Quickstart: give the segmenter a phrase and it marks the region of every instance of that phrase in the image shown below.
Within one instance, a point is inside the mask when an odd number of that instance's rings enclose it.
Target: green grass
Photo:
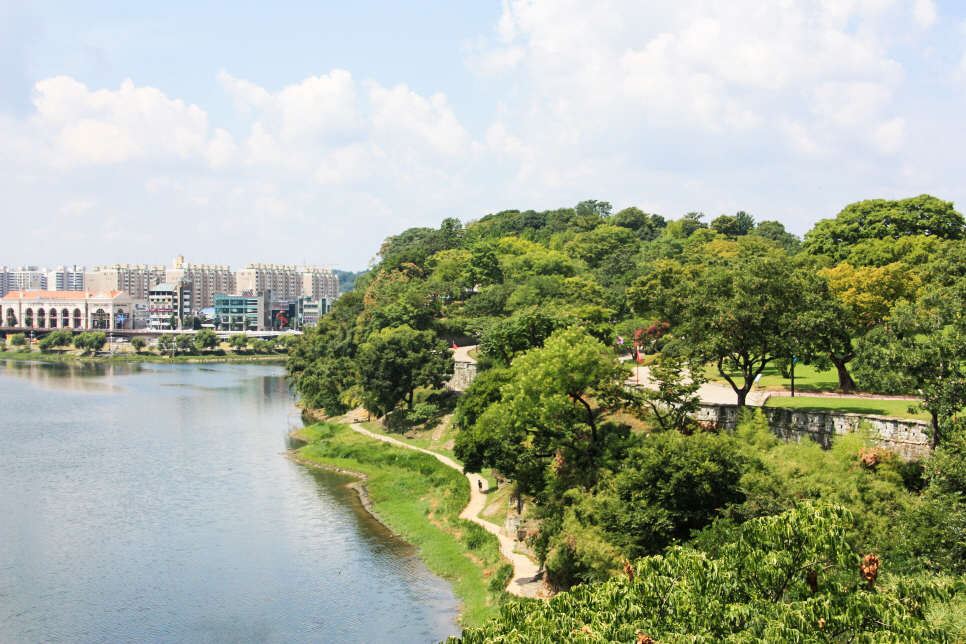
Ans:
[[[466,479],[460,472],[444,465],[430,455],[377,441],[352,431],[346,425],[318,424],[302,430],[301,435],[313,441],[298,452],[303,459],[368,475],[366,486],[379,519],[405,539],[419,548],[421,557],[435,574],[451,582],[455,593],[462,600],[461,621],[464,627],[477,626],[498,615],[500,604],[508,597],[503,588],[513,570],[503,563],[497,539],[477,524],[457,518],[470,499],[470,491]]]
[[[833,392],[838,391],[838,375],[835,369],[818,373],[813,366],[797,364],[795,368],[795,383],[796,391],[813,392]],[[790,389],[791,383],[790,379],[783,378],[778,368],[771,363],[763,370],[760,386],[765,389]],[[706,371],[706,375],[712,382],[727,384],[726,380],[719,375],[716,365],[709,365]],[[740,372],[727,372],[740,387],[743,381]]]
[[[819,397],[798,396],[794,397],[783,396],[769,398],[764,406],[770,407],[817,410],[844,413],[868,414],[919,420],[929,420],[929,415],[924,413],[915,414],[909,413],[908,408],[916,401]]]
[[[359,424],[376,435],[391,437],[411,446],[431,451],[447,457],[462,465],[461,461],[455,457],[454,451],[442,447],[456,435],[457,431],[451,424],[437,441],[432,438],[435,429],[425,430],[415,429],[413,438],[408,438],[404,435],[409,431],[387,431],[383,425],[375,422],[364,422]]]

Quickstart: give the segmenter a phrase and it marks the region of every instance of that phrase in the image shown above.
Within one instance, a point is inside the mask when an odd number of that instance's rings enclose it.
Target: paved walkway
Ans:
[[[701,402],[721,404],[737,404],[737,393],[728,385],[723,385],[715,383],[706,383],[699,388],[698,392]],[[656,389],[658,384],[650,379],[649,367],[643,366],[630,366],[635,374],[627,382],[631,384],[639,384],[650,389]],[[769,396],[770,392],[753,389],[748,394],[746,399],[747,405],[759,406],[763,405]]]
[[[471,501],[458,517],[477,523],[499,539],[501,553],[511,562],[514,568],[514,575],[506,589],[509,593],[519,596],[535,597],[542,584],[542,576],[539,566],[531,561],[527,556],[514,552],[514,541],[502,533],[499,527],[482,519],[477,516],[485,505],[488,488],[487,480],[478,474],[466,474],[471,490]],[[450,458],[428,450],[409,445],[391,437],[376,434],[353,422],[349,427],[360,434],[409,449],[413,449],[433,456],[446,465],[462,472],[462,467]],[[478,483],[482,481],[482,491]]]
[[[454,359],[458,362],[465,362],[476,363],[476,359],[469,355],[469,351],[477,348],[477,345],[461,346],[454,350]]]

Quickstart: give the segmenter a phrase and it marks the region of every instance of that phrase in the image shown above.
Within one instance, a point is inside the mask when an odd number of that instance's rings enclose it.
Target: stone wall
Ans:
[[[464,391],[472,382],[476,375],[476,363],[457,361],[455,364],[454,374],[446,386],[452,391]]]
[[[761,407],[773,431],[783,439],[800,441],[807,437],[829,448],[835,435],[854,432],[864,420],[870,427],[871,436],[880,445],[896,452],[906,459],[919,459],[930,452],[930,423],[925,421],[901,419],[882,416],[793,409],[773,407]],[[701,408],[695,416],[697,420],[715,423],[728,431],[735,430],[738,412],[738,405],[701,403]]]

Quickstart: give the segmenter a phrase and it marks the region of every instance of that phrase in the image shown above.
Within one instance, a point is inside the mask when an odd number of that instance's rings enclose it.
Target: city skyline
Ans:
[[[5,226],[5,262],[22,265],[139,263],[166,265],[173,236],[181,254],[235,267],[256,256],[267,263],[336,262],[338,270],[364,270],[385,238],[413,226],[437,227],[446,216],[469,221],[504,209],[555,209],[593,198],[675,219],[692,210],[714,216],[745,210],[760,220],[779,220],[798,236],[850,203],[870,198],[904,198],[926,193],[961,205],[966,199],[962,155],[966,134],[958,121],[966,100],[966,7],[949,0],[797,0],[771,5],[745,0],[730,3],[530,0],[453,4],[430,0],[407,3],[287,2],[268,10],[261,3],[27,3],[0,0],[0,214]]]

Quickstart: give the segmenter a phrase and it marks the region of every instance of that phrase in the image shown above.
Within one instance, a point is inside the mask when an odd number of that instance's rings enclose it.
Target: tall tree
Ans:
[[[535,348],[515,359],[508,375],[509,382],[501,388],[502,400],[486,409],[472,429],[457,436],[456,453],[466,464],[467,471],[477,471],[483,467],[492,467],[521,484],[524,489],[537,492],[544,483],[544,469],[553,458],[557,469],[568,469],[584,488],[593,485],[608,447],[623,432],[615,424],[602,421],[602,416],[625,405],[631,397],[623,388],[630,370],[618,362],[612,349],[594,339],[581,327],[574,326],[554,332],[540,348]]]
[[[750,257],[706,268],[697,274],[665,267],[665,274],[641,280],[627,294],[638,315],[655,314],[672,325],[673,335],[680,340],[683,350],[694,359],[712,362],[720,374],[735,390],[738,406],[743,406],[756,378],[770,362],[810,350],[815,339],[809,320],[808,300],[805,296],[808,286],[802,271],[797,271],[786,257]],[[741,374],[736,378],[731,375],[734,370]]]
[[[356,363],[359,384],[370,396],[375,411],[382,416],[391,412],[404,400],[408,409],[412,409],[415,390],[420,387],[440,388],[454,371],[454,362],[451,349],[431,331],[419,331],[404,325],[394,328],[386,328],[369,336],[366,342],[359,346]]]
[[[900,200],[889,200],[877,199],[858,202],[848,206],[833,219],[822,219],[805,236],[803,247],[808,254],[830,256],[836,263],[844,261],[849,255],[853,246],[865,240],[883,239],[917,235],[932,236],[942,239],[962,239],[966,224],[962,215],[955,210],[952,202],[946,202],[925,194],[917,197]]]
[[[876,327],[858,342],[855,375],[863,385],[890,394],[918,393],[921,402],[918,406],[930,413],[933,449],[941,443],[944,430],[958,411],[966,407],[966,331],[958,305],[959,298],[944,290],[932,289],[915,303],[903,302],[896,306],[887,322]]]

